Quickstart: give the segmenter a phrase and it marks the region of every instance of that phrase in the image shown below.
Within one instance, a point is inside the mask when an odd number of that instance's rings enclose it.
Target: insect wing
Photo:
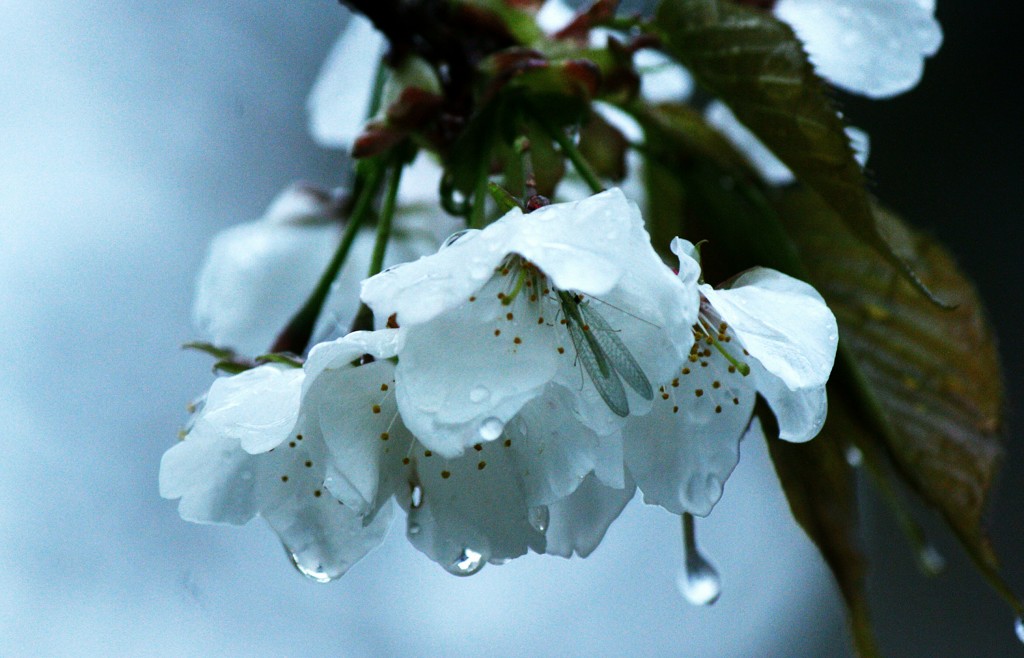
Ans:
[[[628,416],[629,412],[628,402],[625,391],[617,375],[605,365],[604,373],[597,359],[605,357],[595,354],[595,344],[600,351],[600,344],[588,341],[581,327],[574,320],[569,320],[566,325],[576,349],[577,357],[583,365],[598,392],[603,400],[614,413],[622,417]]]
[[[614,330],[607,323],[601,315],[589,309],[589,304],[581,304],[579,308],[582,315],[591,329],[589,333],[593,336],[593,340],[598,343],[603,354],[612,367],[630,387],[646,400],[653,400],[653,389],[648,379],[640,366]]]

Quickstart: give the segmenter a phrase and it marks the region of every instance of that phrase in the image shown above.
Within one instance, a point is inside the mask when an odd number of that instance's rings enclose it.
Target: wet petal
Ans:
[[[291,433],[298,419],[300,395],[304,378],[303,370],[275,365],[264,365],[233,376],[219,378],[212,384],[203,409],[196,418],[194,428],[200,428],[233,441],[250,453],[266,452],[281,444]]]
[[[791,25],[803,42],[819,73],[837,86],[874,98],[884,98],[904,92],[917,84],[923,74],[924,58],[937,52],[942,40],[942,31],[934,16],[934,3],[917,0],[780,0],[775,8],[776,15]]]
[[[739,443],[751,416],[755,398],[751,379],[742,375],[718,352],[704,343],[699,343],[695,361],[687,361],[676,377],[660,389],[655,398],[654,408],[646,416],[630,418],[624,430],[625,458],[627,467],[643,494],[646,503],[659,505],[676,514],[689,513],[702,516],[707,515],[721,496],[725,483],[739,459]]]
[[[385,40],[368,19],[357,13],[353,13],[323,65],[307,100],[310,132],[316,141],[326,147],[349,149],[360,133],[368,115],[377,67],[385,48]]]
[[[447,460],[419,445],[415,446],[412,453],[422,497],[418,502],[411,495],[399,498],[409,512],[407,532],[410,542],[429,557],[451,572],[460,575],[470,575],[486,561],[502,561],[524,555],[529,548],[542,553],[545,545],[544,535],[530,524],[528,507],[509,449],[502,440],[482,444],[458,459]]]
[[[601,483],[595,475],[589,475],[572,495],[548,505],[549,522],[546,534],[547,544],[545,553],[568,558],[575,554],[585,558],[595,550],[604,537],[607,530],[635,494],[635,485],[630,481],[620,488],[608,487]]]

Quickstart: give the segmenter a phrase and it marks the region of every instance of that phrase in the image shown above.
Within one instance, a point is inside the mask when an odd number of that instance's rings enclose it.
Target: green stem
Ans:
[[[371,257],[371,261],[367,276],[371,277],[379,273],[382,269],[387,246],[391,235],[393,219],[395,214],[399,187],[404,166],[404,162],[398,161],[393,166],[384,199],[378,222],[375,243]],[[352,330],[373,330],[373,313],[366,304],[362,303],[353,322]]]
[[[486,169],[481,169],[477,179],[474,194],[473,204],[468,221],[468,228],[482,229],[484,226],[489,177]]]
[[[562,151],[572,163],[574,167],[595,194],[603,192],[605,188],[598,175],[584,157],[577,147],[564,131],[546,121],[539,112],[534,111],[534,117],[553,140],[558,144]]]
[[[378,190],[383,171],[380,164],[375,161],[365,161],[369,170],[364,178],[358,179],[355,186],[358,191],[356,202],[335,253],[307,301],[292,318],[271,347],[271,352],[290,352],[301,355],[306,351],[314,327],[334,281],[345,262],[352,245],[359,230],[369,215],[370,205]]]

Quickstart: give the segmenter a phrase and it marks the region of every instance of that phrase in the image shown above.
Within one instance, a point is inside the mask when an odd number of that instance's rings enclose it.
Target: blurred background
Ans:
[[[346,17],[331,0],[151,4],[93,0],[0,2],[0,428],[0,656],[528,655],[849,656],[845,624],[836,589],[815,550],[791,520],[762,444],[749,442],[720,507],[699,529],[703,548],[723,572],[724,594],[711,609],[689,607],[673,585],[682,557],[675,518],[634,501],[591,558],[571,561],[530,556],[462,580],[449,575],[409,546],[396,525],[387,541],[336,584],[316,585],[293,572],[273,534],[259,520],[242,529],[187,524],[157,492],[158,461],[185,419],[185,404],[210,384],[209,358],[178,350],[193,334],[189,324],[192,284],[210,237],[227,226],[256,218],[281,187],[298,178],[329,187],[342,179],[344,156],[317,148],[305,132],[304,98]],[[918,89],[893,101],[869,102],[841,97],[847,116],[872,135],[871,168],[879,196],[949,245],[981,289],[1002,340],[1011,412],[1007,467],[992,510],[991,531],[1011,583],[1024,590],[1024,451],[1019,444],[1023,351],[1019,342],[1022,227],[1022,106],[1005,79],[1018,50],[1011,48],[1011,24],[991,6],[939,1],[938,13],[947,37]],[[947,573],[930,581],[919,576],[895,524],[866,487],[875,620],[886,656],[1024,656],[1012,632],[1012,616],[969,567],[950,538],[933,522],[933,539],[949,562]]]

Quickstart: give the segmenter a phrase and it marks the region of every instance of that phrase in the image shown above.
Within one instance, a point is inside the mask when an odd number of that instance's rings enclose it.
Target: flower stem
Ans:
[[[392,228],[392,221],[396,211],[398,193],[404,162],[399,160],[392,166],[377,227],[376,238],[367,277],[371,277],[379,273],[383,268],[384,259]],[[373,326],[373,313],[365,303],[361,303],[352,326],[353,331],[365,329],[372,330]]]
[[[307,301],[292,318],[271,347],[270,352],[287,352],[302,354],[306,351],[315,325],[331,287],[346,259],[357,234],[369,214],[371,202],[378,191],[383,172],[381,164],[374,160],[366,160],[366,174],[358,173],[355,186],[357,195],[355,204],[335,253]]]
[[[574,167],[595,194],[599,193],[605,190],[600,178],[573,142],[565,132],[557,127],[552,125],[541,116],[539,112],[534,112],[535,118],[549,135],[558,144],[562,151],[572,163]]]

